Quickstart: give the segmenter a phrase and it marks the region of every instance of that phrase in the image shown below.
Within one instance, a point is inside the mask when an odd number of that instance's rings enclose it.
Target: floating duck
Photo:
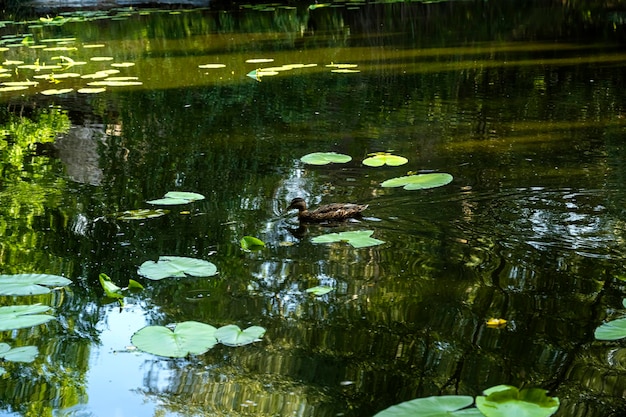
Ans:
[[[301,222],[323,222],[342,221],[351,218],[357,218],[361,216],[361,212],[369,206],[349,203],[335,203],[321,206],[311,211],[307,210],[307,206],[305,200],[301,198],[294,198],[291,202],[287,210],[298,209],[298,217]]]

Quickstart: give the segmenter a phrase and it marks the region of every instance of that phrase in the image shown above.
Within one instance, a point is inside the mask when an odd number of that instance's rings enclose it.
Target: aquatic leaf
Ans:
[[[16,91],[21,90],[28,89],[28,87],[26,86],[8,86],[4,87],[0,87],[0,92]]]
[[[399,177],[387,180],[380,184],[383,187],[402,187],[406,190],[428,189],[442,186],[450,183],[453,179],[452,175],[445,173],[431,173],[427,174],[422,174]]]
[[[160,217],[170,212],[169,210],[157,209],[138,209],[136,210],[130,210],[126,211],[116,214],[116,218],[119,220],[140,220]]]
[[[74,90],[72,89],[74,88],[69,88],[65,89],[52,89],[41,91],[40,93],[44,95],[59,95],[68,93]]]
[[[106,86],[115,87],[134,86],[138,86],[143,84],[142,82],[138,81],[117,81],[104,80],[100,81],[96,81],[88,83],[89,86]]]
[[[72,281],[62,276],[43,274],[16,274],[14,275],[0,275],[0,295],[8,295],[15,296],[48,294],[51,290],[48,287],[66,286],[72,283]]]
[[[132,279],[129,279],[128,289],[136,289],[143,290],[144,288],[145,287],[138,282]]]
[[[188,276],[201,277],[207,277],[217,274],[217,267],[212,263],[201,259],[173,256],[160,256],[157,262],[151,261],[144,262],[139,269],[138,274],[153,280],[159,280],[170,277],[184,277]]]
[[[12,330],[16,329],[32,327],[46,323],[54,319],[53,316],[45,314],[39,314],[49,311],[51,308],[47,306],[37,304],[35,305],[16,305],[0,307],[0,331]]]
[[[352,160],[352,159],[349,155],[341,154],[334,152],[314,152],[306,155],[300,158],[302,162],[309,164],[316,165],[325,165],[331,163],[346,163]]]
[[[626,318],[622,318],[614,320],[605,323],[601,325],[595,330],[594,335],[597,340],[617,340],[626,337]]]
[[[360,71],[361,70],[347,69],[335,69],[330,71],[333,73],[359,73]]]
[[[257,58],[255,59],[249,59],[244,62],[249,63],[267,63],[275,61],[273,60],[275,59],[267,58]]]
[[[107,297],[112,298],[119,299],[125,297],[121,292],[122,288],[113,283],[108,275],[103,273],[99,273],[99,280],[101,285],[104,290]]]
[[[529,417],[547,417],[553,415],[559,409],[559,399],[556,397],[551,397],[547,396],[547,391],[539,388],[530,388],[519,390],[515,387],[506,385],[499,385],[488,389],[483,392],[484,396],[476,396],[476,407],[487,417],[508,417],[512,416]]]
[[[260,340],[262,338],[266,331],[263,327],[257,326],[252,326],[242,331],[237,325],[227,325],[216,329],[215,336],[219,342],[227,346],[234,346],[234,347],[246,345]]]
[[[147,201],[147,203],[157,205],[172,205],[187,204],[194,201],[202,200],[205,198],[202,194],[190,192],[169,191],[165,194],[163,198],[154,200]]]
[[[363,160],[363,164],[368,166],[375,167],[379,167],[384,165],[395,166],[399,166],[407,163],[408,159],[400,156],[394,155],[390,153],[386,152],[379,152]]]
[[[332,291],[333,291],[333,287],[325,286],[321,285],[323,286],[317,286],[306,289],[306,293],[311,293],[317,296],[325,295],[326,294]]]
[[[250,251],[263,249],[265,247],[265,243],[261,240],[255,237],[249,236],[245,236],[241,239],[240,243],[243,250]]]
[[[110,61],[115,59],[113,57],[105,56],[101,56],[99,57],[91,57],[90,60],[95,62]]]
[[[323,243],[346,242],[356,248],[360,248],[378,245],[386,242],[370,237],[375,232],[371,230],[362,230],[360,231],[352,231],[326,234],[315,237],[312,240],[313,243]]]
[[[344,69],[353,69],[358,67],[358,65],[356,64],[338,64],[332,63],[325,66],[331,68]]]
[[[187,321],[176,324],[173,331],[164,326],[148,326],[141,329],[131,336],[131,343],[140,350],[149,353],[161,356],[170,357],[183,357],[189,354],[199,355],[206,352],[217,344],[217,340],[215,336],[216,328],[210,325],[194,321]]]
[[[35,86],[39,84],[39,82],[35,81],[19,81],[14,82],[5,82],[1,83],[1,85],[6,86],[13,86],[17,87],[26,86]]]
[[[477,417],[483,416],[480,411],[474,408],[464,409],[473,403],[473,398],[470,396],[445,395],[441,396],[434,396],[416,399],[397,404],[379,412],[373,417],[450,417],[454,416]]]
[[[107,46],[104,44],[85,44],[81,47],[86,48],[101,48]]]
[[[198,66],[198,68],[205,69],[217,69],[226,67],[226,65],[225,64],[213,63],[211,64],[203,64]]]
[[[135,65],[135,63],[129,62],[121,62],[119,63],[111,63],[110,65],[113,67],[122,68],[131,67]]]
[[[5,343],[0,343],[0,359],[12,362],[17,362],[28,363],[33,362],[38,354],[38,348],[35,346],[26,346],[18,347],[11,349],[9,345]]]
[[[82,88],[76,91],[79,93],[84,94],[94,94],[103,92],[107,91],[105,87],[99,87],[97,88]]]

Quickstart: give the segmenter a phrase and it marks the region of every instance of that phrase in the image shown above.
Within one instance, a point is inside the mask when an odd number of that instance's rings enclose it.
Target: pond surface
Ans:
[[[620,417],[626,410],[626,353],[621,342],[596,342],[593,332],[601,323],[624,314],[626,227],[626,95],[623,13],[543,1],[521,7],[513,2],[445,2],[434,4],[345,4],[292,7],[243,7],[236,11],[127,9],[66,14],[17,23],[6,20],[0,29],[1,83],[22,90],[0,89],[1,158],[0,207],[0,273],[52,273],[72,279],[72,285],[41,296],[0,296],[1,306],[41,303],[52,307],[56,319],[42,325],[0,333],[0,343],[39,348],[34,363],[4,362],[0,386],[1,416],[370,416],[393,404],[418,397],[447,394],[475,395],[498,384],[542,387],[561,400],[558,416]],[[238,348],[219,345],[201,355],[172,359],[132,350],[131,336],[143,326],[185,322],[265,327],[262,341]],[[303,197],[311,207],[336,201],[370,204],[360,221],[300,228],[295,213],[284,211],[293,197]],[[216,276],[148,280],[136,272],[141,264],[167,254],[207,260],[218,266]],[[165,216],[141,220],[120,220],[118,212],[156,207],[146,204],[172,190],[202,193],[206,199],[169,208]],[[455,177],[449,185],[423,191],[381,187],[383,181],[413,173],[445,172]],[[357,249],[345,242],[317,244],[312,239],[323,234],[370,229],[383,244]],[[146,288],[119,301],[106,298],[97,277],[103,272],[122,288],[133,278]],[[349,163],[313,166],[299,160],[311,152],[337,152],[353,157]],[[406,165],[370,167],[361,162],[376,151],[407,157]],[[244,235],[264,240],[265,249],[246,253],[239,244]],[[318,297],[305,290],[321,284],[334,289]],[[500,328],[486,326],[491,317],[508,321]],[[120,76],[106,86],[89,83]],[[274,76],[258,69],[281,67]]]

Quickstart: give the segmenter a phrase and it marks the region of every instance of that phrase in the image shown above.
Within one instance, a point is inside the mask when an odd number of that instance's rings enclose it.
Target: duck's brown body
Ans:
[[[307,208],[305,200],[301,198],[294,198],[291,202],[287,210],[298,209],[298,217],[301,222],[324,222],[341,221],[350,218],[357,218],[361,216],[361,212],[369,206],[349,203],[336,203],[322,206],[310,211]]]

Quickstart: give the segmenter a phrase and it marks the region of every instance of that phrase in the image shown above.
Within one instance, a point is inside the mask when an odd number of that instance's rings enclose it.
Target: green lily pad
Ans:
[[[170,277],[184,277],[188,276],[203,277],[214,276],[217,272],[217,267],[212,263],[204,260],[186,257],[168,256],[160,256],[157,262],[149,261],[144,262],[139,269],[138,274],[153,280],[159,280]]]
[[[222,327],[221,327],[215,332],[215,336],[219,342],[227,346],[234,346],[234,347],[246,345],[260,340],[262,338],[266,331],[263,327],[257,326],[252,326],[242,331],[237,325],[227,325]]]
[[[452,175],[445,173],[431,173],[427,174],[422,174],[399,177],[387,180],[380,184],[383,187],[402,187],[406,190],[413,190],[434,188],[449,184],[453,179]]]
[[[160,217],[170,212],[169,210],[159,209],[139,209],[137,210],[130,210],[119,213],[115,216],[119,220],[141,220],[155,218]]]
[[[176,324],[173,331],[166,327],[162,326],[148,326],[141,329],[131,336],[131,343],[140,350],[149,353],[161,356],[172,357],[183,357],[189,354],[199,355],[206,352],[217,344],[216,332],[216,328],[210,325],[194,321],[187,321]]]
[[[433,396],[424,398],[420,398],[394,405],[378,413],[373,417],[449,417],[453,416],[476,417],[483,417],[479,410],[474,408],[464,409],[473,403],[473,398],[468,396],[444,395],[446,396]]]
[[[371,230],[363,230],[359,231],[352,231],[326,234],[312,238],[312,243],[323,243],[346,242],[356,248],[360,248],[378,245],[386,242],[370,237],[375,232]]]
[[[66,278],[60,276],[44,274],[16,274],[14,275],[0,275],[0,295],[8,295],[15,296],[48,294],[51,290],[47,287],[56,287],[67,286],[73,282]]]
[[[301,157],[301,161],[308,164],[317,165],[325,165],[331,163],[346,163],[352,160],[350,156],[333,152],[314,152]]]
[[[249,236],[245,236],[241,239],[240,243],[242,249],[248,251],[259,250],[265,248],[265,243],[261,240],[255,237]]]
[[[49,311],[51,308],[47,306],[37,304],[35,305],[16,305],[0,307],[0,331],[12,330],[17,329],[33,327],[45,323],[54,319],[53,316],[45,314],[39,314]]]
[[[33,362],[38,354],[38,348],[35,346],[26,346],[11,348],[8,344],[4,343],[0,343],[0,359],[3,359],[7,361],[16,362],[28,363]]]
[[[379,167],[384,165],[393,166],[398,166],[406,164],[408,161],[408,159],[400,156],[394,155],[390,153],[386,152],[379,152],[372,155],[361,162],[365,165],[373,167]]]
[[[559,399],[555,397],[549,397],[546,390],[537,388],[519,389],[515,387],[506,385],[500,385],[487,389],[482,393],[486,396],[476,396],[476,407],[487,417],[508,417],[512,416],[529,417],[548,417],[556,413],[559,407]]]
[[[174,205],[187,204],[194,201],[202,200],[205,198],[202,194],[190,192],[182,192],[172,191],[165,194],[164,198],[153,200],[147,201],[147,203],[157,205]]]
[[[47,95],[59,95],[68,93],[74,90],[72,88],[68,88],[66,89],[54,89],[44,90],[40,92],[40,94]]]
[[[597,340],[617,340],[626,337],[626,318],[622,318],[614,320],[605,323],[601,325],[595,330],[594,335]]]
[[[333,291],[333,287],[325,286],[321,285],[323,286],[317,286],[306,289],[306,293],[311,293],[317,296],[325,295],[326,294],[332,291]]]

